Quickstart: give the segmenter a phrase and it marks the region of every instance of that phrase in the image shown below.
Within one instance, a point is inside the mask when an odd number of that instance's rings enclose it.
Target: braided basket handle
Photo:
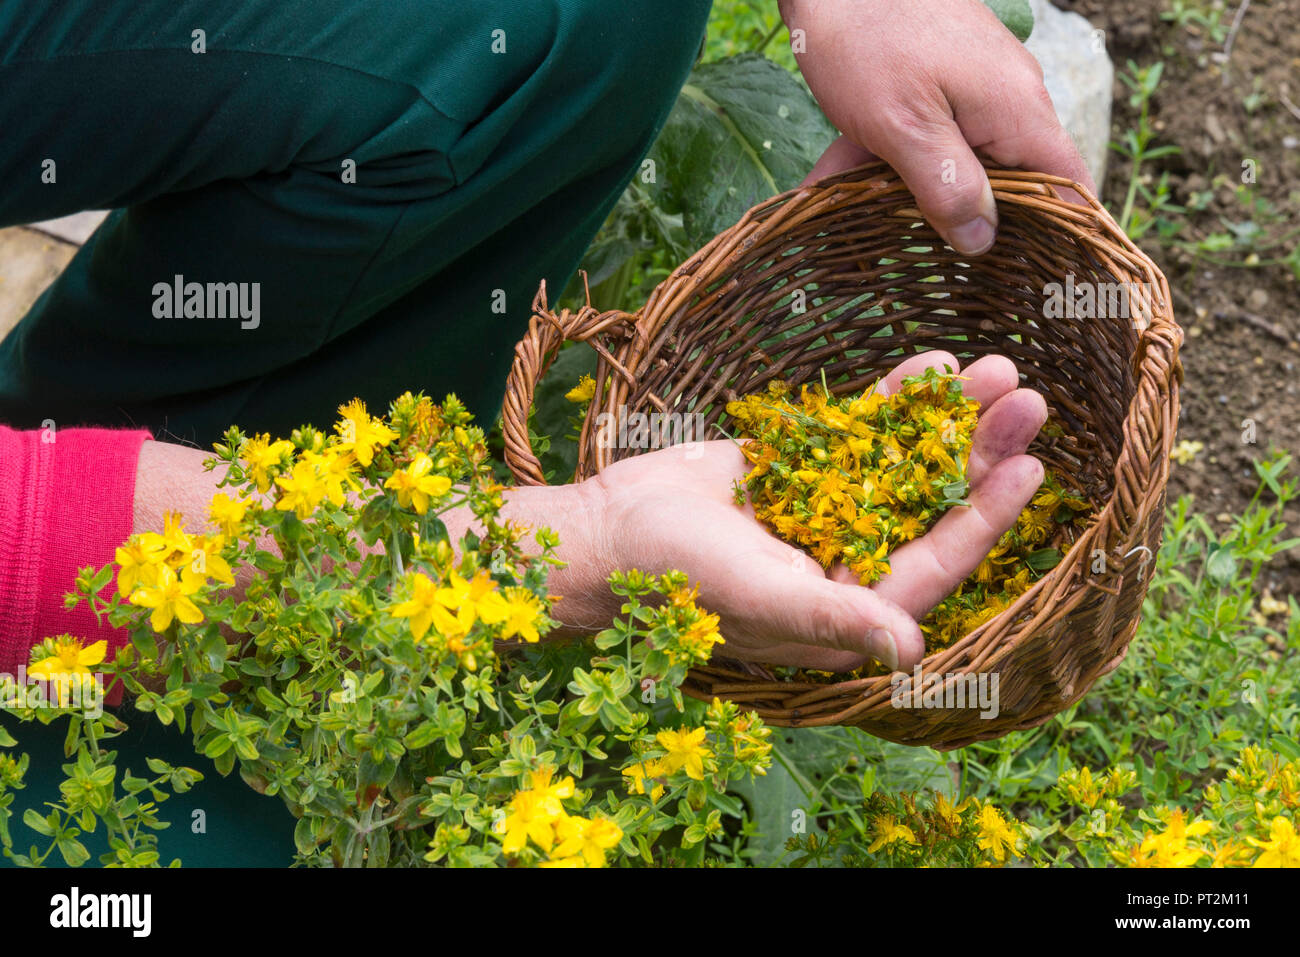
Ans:
[[[616,310],[601,312],[590,305],[590,290],[586,290],[587,303],[576,311],[565,309],[553,313],[547,306],[546,283],[543,279],[532,305],[533,315],[526,334],[516,347],[513,363],[507,380],[502,412],[505,462],[520,485],[543,486],[547,484],[539,461],[531,445],[528,426],[528,419],[538,384],[566,341],[586,342],[595,349],[607,365],[630,383],[633,377],[595,336],[612,332],[628,336],[635,334],[639,316]],[[602,388],[603,376],[598,368],[597,394],[589,408],[597,405]],[[583,281],[586,288],[587,275],[583,272]]]

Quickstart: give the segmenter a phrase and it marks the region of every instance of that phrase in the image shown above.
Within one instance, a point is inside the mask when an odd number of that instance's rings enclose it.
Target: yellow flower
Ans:
[[[1094,784],[1090,769],[1085,765],[1075,773],[1062,775],[1061,784],[1067,796],[1075,803],[1089,809],[1093,808],[1101,798],[1102,794]]]
[[[547,766],[530,773],[530,788],[517,792],[509,804],[509,813],[495,828],[498,834],[503,834],[503,850],[508,854],[517,854],[530,839],[549,854],[556,838],[554,825],[568,816],[560,801],[573,796],[576,790],[571,776],[552,784],[553,768]]]
[[[328,448],[324,454],[319,454],[309,451],[303,453],[304,460],[311,463],[316,469],[325,490],[323,496],[337,506],[342,506],[345,502],[344,484],[355,490],[359,487],[351,474],[353,460],[351,453],[335,448]]]
[[[1180,440],[1171,452],[1169,457],[1181,465],[1189,465],[1204,448],[1203,442],[1191,440]]]
[[[202,613],[190,597],[198,591],[203,583],[203,578],[187,568],[178,576],[170,566],[161,566],[154,585],[145,585],[135,590],[129,598],[131,604],[154,609],[149,619],[155,632],[163,632],[175,618],[186,624],[197,624],[203,620]]]
[[[1189,824],[1185,823],[1183,811],[1179,809],[1171,813],[1168,825],[1168,832],[1175,840],[1185,840],[1190,837],[1197,837],[1205,835],[1213,830],[1213,824],[1205,820],[1197,820]]]
[[[707,661],[714,645],[726,643],[719,631],[719,616],[715,614],[701,614],[699,618],[684,630],[677,639],[676,643],[679,649],[685,652],[691,661]],[[670,651],[669,658],[675,661],[679,657]]]
[[[229,565],[221,554],[224,543],[224,537],[220,535],[200,536],[194,540],[194,546],[189,566],[190,570],[205,577],[209,577],[229,587],[235,584],[233,574]]]
[[[271,483],[271,470],[280,468],[284,455],[291,453],[293,448],[292,444],[284,439],[271,442],[268,433],[245,440],[241,447],[240,458],[244,464],[246,473],[255,483],[259,491],[264,493],[270,490]]]
[[[1213,826],[1210,822],[1202,820],[1186,825],[1182,810],[1176,810],[1170,815],[1166,831],[1158,834],[1148,834],[1140,844],[1141,853],[1150,855],[1153,866],[1181,868],[1193,866],[1206,853],[1199,848],[1186,846],[1188,838],[1201,836],[1211,831]]]
[[[139,539],[146,550],[159,553],[159,560],[175,566],[187,564],[191,560],[194,547],[193,539],[183,528],[183,518],[180,513],[168,511],[164,517],[164,529],[162,533],[148,532],[141,535]]]
[[[874,853],[882,848],[901,841],[906,844],[917,845],[918,841],[910,827],[898,823],[892,815],[882,815],[874,821],[875,838],[868,848],[868,853]]]
[[[398,433],[385,426],[381,419],[370,417],[363,401],[355,397],[350,403],[340,406],[338,410],[343,419],[335,427],[342,440],[338,447],[352,452],[358,462],[364,467],[370,466],[376,449],[389,443],[398,438]]]
[[[1249,851],[1236,842],[1230,840],[1221,846],[1216,846],[1213,855],[1212,868],[1223,868],[1240,866],[1242,856]]]
[[[594,396],[596,388],[596,383],[590,375],[583,375],[576,386],[566,393],[565,398],[572,403],[579,404],[590,402]]]
[[[121,597],[127,598],[139,583],[153,584],[156,579],[157,569],[165,560],[166,550],[161,541],[146,540],[142,537],[135,537],[116,549],[114,561],[119,567],[117,579],[118,590]]]
[[[852,571],[858,575],[860,583],[864,585],[873,583],[882,576],[890,573],[890,566],[885,557],[889,551],[888,541],[882,541],[878,548],[872,553],[862,554],[848,564]]]
[[[981,849],[990,851],[998,862],[1005,862],[1007,850],[1014,856],[1020,856],[1016,847],[1017,834],[1004,818],[1001,812],[991,804],[983,804],[980,809],[980,814],[977,822],[980,836],[976,845]]]
[[[614,822],[604,818],[586,819],[580,817],[568,816],[557,820],[554,831],[559,842],[552,853],[555,860],[548,863],[552,866],[580,866],[583,862],[587,867],[596,868],[605,867],[607,851],[618,845],[624,833]]]
[[[391,608],[391,614],[395,617],[411,619],[410,624],[413,636],[417,641],[422,639],[428,630],[434,619],[434,610],[437,606],[436,599],[437,588],[434,582],[422,573],[416,572],[410,575],[409,580],[412,591],[411,598]]]
[[[548,765],[529,773],[530,789],[543,804],[544,809],[557,816],[564,813],[560,800],[572,797],[575,792],[575,783],[573,777],[567,776],[554,783],[552,781],[555,769]]]
[[[541,604],[536,595],[524,588],[509,585],[505,590],[505,606],[506,616],[502,633],[503,637],[508,638],[518,636],[531,643],[539,641],[540,636],[536,625],[542,610]]]
[[[1248,837],[1250,843],[1264,850],[1254,862],[1253,867],[1283,868],[1300,867],[1300,838],[1295,831],[1292,821],[1282,816],[1272,818],[1270,829],[1270,841],[1264,842]]]
[[[429,474],[432,468],[432,460],[421,452],[405,469],[395,471],[385,483],[384,488],[396,490],[399,503],[402,507],[413,507],[417,513],[423,515],[428,511],[430,499],[443,497],[450,489],[452,484],[450,479],[444,476]]]
[[[449,585],[438,590],[437,602],[448,611],[456,613],[454,626],[449,619],[448,626],[456,629],[457,633],[467,633],[476,620],[482,620],[487,624],[497,624],[507,620],[510,614],[508,604],[498,591],[495,583],[486,571],[480,569],[469,582],[453,569],[449,576]]]
[[[936,818],[944,823],[948,830],[955,833],[961,824],[961,813],[942,792],[936,792],[934,797],[933,810]]]
[[[659,744],[668,753],[660,760],[666,774],[670,774],[684,768],[688,776],[695,780],[704,780],[704,760],[712,757],[712,751],[704,744],[707,729],[700,727],[689,731],[685,729],[660,731],[656,736]]]
[[[231,499],[224,493],[215,493],[209,508],[209,517],[212,522],[217,525],[226,536],[233,537],[237,534],[238,527],[243,520],[251,502],[245,498],[237,501]]]
[[[645,794],[645,778],[655,779],[666,776],[669,772],[659,761],[642,759],[622,770],[621,774],[630,779],[627,783],[629,793],[641,795]],[[652,801],[658,801],[664,790],[663,784],[654,784],[649,795]]]
[[[317,463],[304,458],[293,465],[289,476],[279,476],[273,481],[283,490],[275,506],[277,510],[294,511],[298,518],[305,519],[311,515],[324,499],[328,490],[326,482]]]
[[[27,675],[46,679],[67,675],[91,675],[90,668],[103,662],[106,655],[107,642],[102,639],[85,648],[79,639],[70,635],[64,635],[54,639],[54,653],[31,664],[27,669]]]
[[[497,823],[495,830],[501,837],[504,853],[511,855],[518,854],[526,845],[529,839],[549,853],[554,844],[554,834],[553,825],[556,817],[542,807],[537,795],[531,791],[520,791],[510,801],[508,814]]]

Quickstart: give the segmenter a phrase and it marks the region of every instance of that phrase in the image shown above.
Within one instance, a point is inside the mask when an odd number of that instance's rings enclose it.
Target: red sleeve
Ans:
[[[146,430],[74,429],[19,431],[0,426],[0,672],[15,674],[18,666],[27,664],[30,648],[46,637],[69,633],[88,643],[107,639],[109,660],[129,640],[126,631],[98,623],[84,601],[71,611],[64,608],[63,596],[74,589],[78,569],[89,565],[98,568],[113,559],[116,548],[131,536],[137,459],[142,443],[152,437]],[[117,704],[121,692],[111,695],[106,703]],[[115,580],[105,586],[105,597],[115,586]]]

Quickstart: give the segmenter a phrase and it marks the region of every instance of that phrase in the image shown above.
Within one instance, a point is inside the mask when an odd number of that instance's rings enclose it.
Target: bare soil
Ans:
[[[1300,243],[1300,19],[1300,0],[1249,1],[1231,42],[1199,24],[1176,25],[1159,16],[1172,5],[1163,0],[1053,0],[1058,7],[1080,13],[1103,31],[1117,71],[1112,141],[1137,124],[1138,115],[1119,76],[1131,59],[1139,68],[1163,60],[1164,74],[1150,109],[1157,144],[1174,144],[1180,151],[1143,165],[1142,182],[1154,189],[1165,172],[1175,205],[1202,208],[1168,216],[1182,228],[1163,239],[1152,229],[1139,242],[1170,280],[1176,317],[1187,333],[1182,357],[1185,371],[1179,438],[1205,445],[1190,463],[1174,465],[1170,493],[1194,495],[1194,507],[1224,528],[1228,515],[1243,510],[1259,486],[1253,464],[1273,449],[1300,453],[1300,283],[1287,259]],[[1300,549],[1277,558],[1263,576],[1262,588],[1277,597],[1300,593]],[[1116,216],[1123,207],[1132,171],[1129,161],[1113,151],[1102,198]],[[1250,233],[1252,220],[1260,229],[1253,243],[1199,255],[1181,246],[1218,234]],[[1229,32],[1241,0],[1226,0],[1219,20]],[[1300,508],[1288,517],[1293,533],[1300,524]],[[1255,182],[1243,184],[1253,167]],[[1213,11],[1212,0],[1197,5]]]

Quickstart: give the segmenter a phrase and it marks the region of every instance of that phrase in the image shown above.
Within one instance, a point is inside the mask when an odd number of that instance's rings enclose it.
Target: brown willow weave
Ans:
[[[1102,508],[1062,562],[1001,614],[923,662],[923,670],[955,682],[977,673],[999,674],[999,714],[983,720],[977,708],[895,708],[890,676],[823,684],[777,680],[765,669],[719,657],[692,672],[682,690],[700,699],[733,699],[780,726],[852,725],[894,742],[950,748],[1039,724],[1079,699],[1097,679],[1116,668],[1137,626],[1152,557],[1159,546],[1170,452],[1178,415],[1181,331],[1173,318],[1167,280],[1081,185],[1045,174],[988,168],[1000,220],[996,247],[978,258],[958,255],[921,218],[912,195],[890,167],[876,163],[793,190],[757,205],[660,283],[639,313],[547,310],[544,285],[539,292],[529,330],[517,347],[504,405],[505,459],[521,484],[545,484],[526,423],[536,384],[565,340],[586,341],[598,353],[597,390],[581,429],[578,480],[638,451],[600,439],[594,426],[600,413],[701,412],[707,423],[724,422],[726,402],[763,389],[770,380],[828,382],[836,395],[860,390],[905,358],[922,351],[945,348],[963,361],[994,352],[1014,360],[1026,385],[1044,394],[1057,430],[1046,430],[1030,450]],[[1129,318],[1047,318],[1048,283],[1065,283],[1068,273],[1081,283],[1144,283],[1151,296],[1149,325]],[[1057,193],[1072,188],[1088,205],[1071,205]],[[806,312],[793,311],[795,288],[805,290]]]

